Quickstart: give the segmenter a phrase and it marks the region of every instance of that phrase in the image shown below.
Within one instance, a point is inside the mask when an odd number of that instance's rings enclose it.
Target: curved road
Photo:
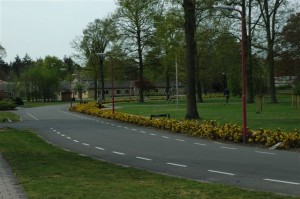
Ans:
[[[198,138],[194,138],[183,135],[170,133],[164,131],[151,128],[142,127],[116,121],[104,119],[72,112],[69,113],[67,105],[43,107],[26,109],[27,108],[20,108],[15,112],[22,117],[22,122],[9,124],[4,125],[19,128],[28,128],[37,132],[42,138],[51,143],[64,149],[95,158],[112,162],[119,164],[171,175],[202,181],[215,182],[256,190],[300,196],[300,153],[284,151],[277,151],[239,145],[226,144]]]

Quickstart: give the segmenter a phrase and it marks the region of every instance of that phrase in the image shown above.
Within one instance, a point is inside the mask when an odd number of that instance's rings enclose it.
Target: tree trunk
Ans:
[[[97,80],[97,76],[95,76],[94,83],[94,100],[97,100],[97,96],[98,92],[97,94],[98,87]]]
[[[101,92],[102,100],[105,100],[105,95],[104,80],[104,66],[103,64],[104,60],[102,60],[104,59],[100,60],[100,77],[101,81],[100,79],[101,83]]]
[[[248,20],[247,25],[245,22],[243,27],[245,34],[246,32],[245,39],[245,58],[246,62],[245,65],[245,69],[246,75],[245,73],[246,83],[246,93],[247,103],[254,103],[253,84],[253,76],[252,57],[252,51],[251,47],[252,43],[251,20],[251,1],[249,1]],[[246,19],[246,0],[243,0],[242,3],[242,11],[244,19]]]
[[[196,85],[196,89],[198,102],[202,103],[203,101],[204,103],[202,95],[201,83],[200,79],[195,80],[197,81]]]
[[[184,24],[185,33],[186,47],[186,54],[187,60],[186,64],[187,72],[187,112],[185,116],[185,119],[198,119],[199,115],[197,109],[196,99],[195,78],[195,71],[196,73],[195,67],[196,59],[195,61],[196,54],[196,50],[195,33],[196,29],[195,8],[196,1],[194,0],[184,0],[183,2],[184,14],[185,23]]]
[[[143,68],[143,63],[142,50],[141,37],[141,33],[139,29],[137,32],[138,54],[139,62],[139,79],[140,83],[139,96],[139,102],[143,103],[144,101],[144,85]]]
[[[269,73],[269,77],[270,91],[271,103],[275,103],[279,102],[277,100],[276,93],[275,82],[274,73],[275,75],[274,68],[275,63],[274,60],[274,54],[273,47],[271,46],[269,46],[268,59]]]

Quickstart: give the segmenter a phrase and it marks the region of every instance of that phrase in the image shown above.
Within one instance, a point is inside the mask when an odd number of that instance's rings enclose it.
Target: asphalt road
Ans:
[[[49,142],[66,150],[75,152],[85,156],[90,156],[94,158],[108,161],[127,166],[138,168],[165,174],[209,182],[216,182],[259,191],[265,191],[300,196],[300,153],[285,151],[271,150],[253,147],[218,142],[171,133],[164,131],[151,128],[142,127],[116,121],[104,119],[72,112],[69,113],[67,105],[43,107],[26,109],[27,108],[20,108],[15,112],[21,116],[23,122],[7,124],[4,125],[19,128],[25,128],[34,130],[44,139]]]

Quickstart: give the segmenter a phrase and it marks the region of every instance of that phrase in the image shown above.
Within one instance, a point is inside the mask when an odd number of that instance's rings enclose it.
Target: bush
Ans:
[[[13,101],[9,100],[2,100],[4,101],[0,101],[0,110],[12,110],[16,108],[16,105]]]
[[[24,105],[24,103],[22,99],[18,97],[13,98],[11,100],[17,105]]]
[[[171,131],[175,133],[182,133],[187,134],[193,136],[198,136],[210,139],[219,140],[229,141],[238,143],[242,142],[242,127],[235,124],[220,124],[215,121],[209,121],[187,120],[180,121],[172,119],[162,119],[160,118],[151,120],[150,118],[146,117],[117,112],[116,111],[114,115],[111,110],[99,109],[95,102],[90,102],[86,104],[81,104],[74,106],[69,110],[71,110],[87,114],[110,119],[113,119],[138,125],[143,126],[149,126],[157,128]],[[248,130],[247,142],[251,144],[261,144],[269,147],[279,142],[282,142],[281,149],[300,148],[300,133],[296,130],[293,132],[284,132],[279,129],[275,131],[261,129],[257,131]]]

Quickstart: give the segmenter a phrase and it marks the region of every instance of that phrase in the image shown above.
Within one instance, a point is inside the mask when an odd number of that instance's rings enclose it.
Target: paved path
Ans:
[[[11,169],[7,162],[5,161],[1,154],[0,155],[0,199],[23,199],[27,198],[27,197],[22,188],[19,184],[17,179],[13,174]]]

